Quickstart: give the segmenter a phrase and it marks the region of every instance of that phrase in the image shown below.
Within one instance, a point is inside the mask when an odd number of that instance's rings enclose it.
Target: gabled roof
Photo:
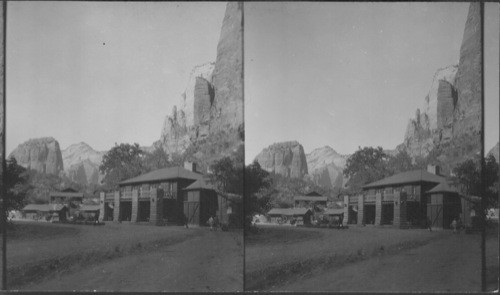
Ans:
[[[294,199],[294,201],[312,201],[316,202],[317,201],[321,201],[325,202],[327,201],[327,197],[319,196],[295,196]]]
[[[308,193],[307,192],[306,196],[322,196],[322,195],[315,191],[312,191]]]
[[[454,188],[450,186],[447,182],[442,182],[437,185],[430,190],[426,192],[426,194],[439,193],[451,193],[458,194],[458,191]]]
[[[214,190],[214,187],[203,178],[197,180],[193,183],[184,189],[185,190]]]
[[[70,198],[75,197],[84,197],[84,195],[83,193],[71,192],[50,192],[50,197],[66,197]]]
[[[76,192],[74,193],[78,192],[78,191],[70,187],[68,188],[67,188],[61,191],[64,192]]]
[[[307,213],[307,211],[311,211],[310,209],[302,208],[273,208],[267,213],[270,215],[288,215],[286,216],[295,215],[303,215]]]
[[[144,183],[162,181],[166,180],[181,179],[197,180],[203,178],[203,175],[186,169],[181,167],[171,167],[169,168],[165,168],[157,170],[123,181],[119,183],[120,186],[125,185],[137,183]]]
[[[435,183],[437,184],[445,181],[445,178],[442,176],[436,175],[426,171],[427,170],[418,169],[420,170],[416,170],[399,173],[391,176],[371,183],[362,187],[365,188],[371,188],[388,186],[393,185],[408,184],[412,183],[427,182]]]
[[[58,211],[62,210],[65,206],[66,205],[58,204],[28,204],[21,210],[24,211],[36,211],[45,212]]]

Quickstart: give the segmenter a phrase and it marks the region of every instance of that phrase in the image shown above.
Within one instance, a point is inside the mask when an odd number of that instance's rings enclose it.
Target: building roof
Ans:
[[[307,213],[307,211],[311,211],[310,209],[304,208],[272,208],[268,213],[268,215],[303,215]]]
[[[125,185],[139,183],[144,183],[162,181],[166,180],[181,179],[186,179],[195,180],[202,179],[203,175],[186,169],[181,167],[171,167],[169,168],[165,168],[157,170],[120,182],[119,185]]]
[[[62,210],[65,206],[66,205],[58,204],[28,204],[21,210],[24,211],[39,211],[43,212],[58,211]]]
[[[340,215],[344,213],[344,209],[342,208],[329,208],[325,210],[324,210],[323,214],[326,215]]]
[[[214,187],[203,178],[197,180],[196,181],[184,189],[185,190],[204,190],[202,189],[209,190],[214,190]]]
[[[67,188],[61,191],[64,192],[76,192],[74,193],[78,192],[78,191],[70,187]]]
[[[306,196],[322,196],[322,195],[315,191],[312,191],[308,193],[307,192]]]
[[[79,210],[82,211],[99,211],[100,209],[100,205],[86,205],[82,204],[81,206],[80,204]]]
[[[50,197],[66,197],[70,198],[75,197],[84,197],[84,195],[83,193],[71,192],[50,192]]]
[[[451,193],[458,194],[458,191],[454,188],[450,186],[447,182],[441,182],[430,190],[426,192],[426,194],[439,193]]]
[[[320,197],[314,196],[295,196],[294,199],[294,201],[321,201],[325,202],[327,201],[327,197],[319,196]]]
[[[442,176],[436,175],[426,171],[427,170],[418,169],[420,170],[416,170],[399,173],[391,176],[371,183],[362,187],[365,188],[369,188],[382,187],[386,186],[404,184],[424,182],[429,182],[438,184],[445,181],[445,178]]]

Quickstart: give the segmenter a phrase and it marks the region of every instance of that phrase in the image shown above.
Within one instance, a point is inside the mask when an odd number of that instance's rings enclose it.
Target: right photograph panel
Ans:
[[[245,182],[247,227],[245,233],[245,291],[282,291],[457,292],[498,290],[498,125],[498,64],[499,4],[459,3],[245,3],[244,65],[245,87]]]

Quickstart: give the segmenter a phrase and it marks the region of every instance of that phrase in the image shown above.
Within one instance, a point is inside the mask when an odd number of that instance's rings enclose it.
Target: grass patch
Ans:
[[[14,289],[28,284],[35,284],[44,280],[54,278],[76,272],[99,263],[127,256],[151,252],[158,249],[180,243],[192,237],[197,232],[193,231],[182,235],[161,238],[145,242],[133,242],[111,245],[99,248],[79,248],[67,253],[32,262],[25,263],[22,265],[8,268],[8,273],[9,287]],[[61,226],[54,227],[44,226],[39,227],[30,225],[26,227],[21,226],[23,234],[36,233],[36,235],[45,234],[52,234],[52,237],[59,235],[64,235],[65,237],[78,234],[78,229]],[[25,239],[33,239],[33,236],[28,235]],[[40,232],[36,229],[42,229]]]
[[[74,227],[70,227],[55,225],[47,226],[47,224],[39,224],[32,222],[27,222],[23,223],[16,223],[11,225],[7,233],[7,239],[15,241],[28,240],[48,240],[61,237],[70,237],[79,235],[81,231],[80,229]]]
[[[317,239],[322,237],[323,233],[317,231],[300,228],[291,227],[285,226],[287,227],[272,227],[268,228],[264,227],[259,227],[257,233],[253,234],[249,234],[245,239],[245,246],[264,245],[272,245],[276,244],[283,245],[289,243],[294,243],[307,240]]]
[[[374,257],[380,255],[391,255],[427,244],[431,239],[416,241],[406,241],[391,245],[383,245],[375,246],[371,249],[366,249],[353,247],[352,252],[342,253],[325,253],[325,255],[307,259],[308,258],[299,259],[296,261],[275,266],[271,266],[255,272],[245,274],[246,286],[248,291],[259,291],[266,290],[271,287],[283,285],[291,281],[295,281],[306,278],[312,277],[324,271],[342,267],[348,264],[353,263]]]

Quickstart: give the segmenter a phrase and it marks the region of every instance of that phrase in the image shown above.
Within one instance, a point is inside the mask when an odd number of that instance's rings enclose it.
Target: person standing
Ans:
[[[212,216],[211,215],[208,221],[208,223],[210,227],[210,231],[214,230],[213,229],[213,226],[214,220]]]
[[[216,231],[219,225],[219,221],[217,215],[214,216],[214,222],[213,220],[215,231]]]
[[[453,233],[456,233],[457,231],[457,220],[455,219],[454,218],[451,224],[452,230],[453,228]]]
[[[186,228],[188,228],[188,219],[186,215],[184,213],[183,215],[183,219],[185,227]]]

